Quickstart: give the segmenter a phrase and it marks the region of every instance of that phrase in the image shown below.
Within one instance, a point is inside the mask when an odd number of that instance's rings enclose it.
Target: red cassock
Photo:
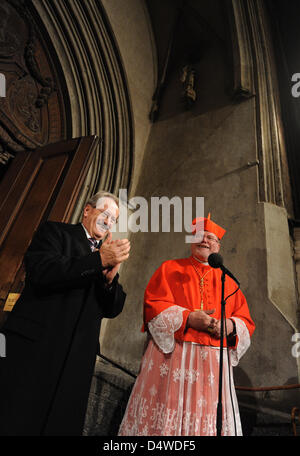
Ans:
[[[145,291],[144,308],[144,323],[143,330],[149,333],[148,344],[141,363],[141,368],[130,397],[119,431],[119,435],[126,436],[189,436],[216,436],[216,414],[219,390],[220,340],[204,331],[197,331],[190,328],[186,329],[186,322],[190,311],[215,309],[211,316],[218,320],[221,316],[221,271],[199,262],[192,257],[164,262],[153,275]],[[234,321],[236,328],[236,338],[231,338],[229,350],[224,339],[222,415],[222,436],[242,435],[241,419],[234,385],[232,368],[236,366],[250,345],[250,339],[255,327],[250,315],[245,297],[239,289],[235,294],[237,286],[233,280],[226,276],[225,284],[226,316]]]
[[[175,340],[195,342],[203,345],[216,346],[220,346],[220,340],[211,336],[206,332],[200,332],[191,328],[185,329],[187,318],[191,311],[200,310],[201,306],[205,310],[215,309],[215,311],[211,316],[218,320],[221,318],[221,277],[222,273],[220,269],[215,269],[196,260],[192,257],[182,259],[166,261],[158,268],[151,278],[145,291],[144,302],[144,331],[149,321],[171,306],[178,305],[186,309],[182,312],[183,319],[183,323],[179,329],[174,333]],[[255,325],[251,318],[246,300],[241,290],[234,293],[237,288],[236,284],[230,277],[226,276],[224,297],[234,294],[226,300],[225,313],[227,318],[236,317],[243,321],[247,327],[250,337],[254,331]],[[200,284],[203,277],[203,285]],[[236,339],[236,346],[239,340]],[[226,339],[223,344],[226,346]]]

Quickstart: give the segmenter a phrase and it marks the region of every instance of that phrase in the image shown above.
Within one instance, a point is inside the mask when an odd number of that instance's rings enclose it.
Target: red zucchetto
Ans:
[[[199,217],[194,219],[192,223],[192,234],[194,234],[198,231],[206,231],[210,232],[214,234],[220,239],[225,235],[226,230],[221,227],[211,220],[210,216],[210,212],[207,217],[208,218]]]

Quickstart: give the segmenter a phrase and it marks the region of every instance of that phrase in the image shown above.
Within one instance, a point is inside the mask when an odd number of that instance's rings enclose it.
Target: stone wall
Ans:
[[[134,167],[130,191],[134,193],[137,185],[146,144],[151,126],[149,119],[149,114],[151,106],[151,100],[155,89],[156,81],[156,50],[150,21],[144,0],[108,0],[101,0],[114,32],[127,77],[128,85],[130,93],[134,122]]]
[[[257,120],[258,98],[254,96],[239,102],[233,101],[227,91],[227,84],[231,77],[224,42],[215,39],[204,53],[204,57],[195,69],[200,78],[196,86],[197,100],[191,110],[185,111],[180,97],[181,89],[179,72],[171,74],[162,102],[159,120],[152,126],[143,160],[135,194],[147,197],[149,204],[151,196],[168,197],[201,196],[205,197],[205,213],[211,212],[212,219],[228,230],[221,245],[226,266],[239,278],[257,328],[254,334],[251,347],[235,371],[236,384],[248,386],[265,386],[298,383],[297,361],[291,354],[293,333],[297,330],[295,279],[286,210],[271,203],[261,202],[259,189],[262,166],[258,161],[257,141],[258,127]],[[166,259],[189,256],[189,246],[185,244],[183,233],[149,233],[131,234],[132,251],[130,259],[124,266],[121,273],[121,280],[127,292],[126,310],[116,319],[109,322],[102,343],[102,352],[132,371],[138,373],[146,336],[140,332],[142,321],[143,292],[153,272]],[[289,393],[275,393],[270,395],[275,408],[286,402],[287,410],[298,399],[297,391]],[[223,38],[223,30],[216,30]]]

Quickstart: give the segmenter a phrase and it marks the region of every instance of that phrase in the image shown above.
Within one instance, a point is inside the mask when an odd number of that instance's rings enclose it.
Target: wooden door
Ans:
[[[13,292],[21,292],[24,280],[23,257],[31,241],[33,235],[42,221],[48,220],[68,222],[74,209],[93,157],[93,153],[100,139],[95,136],[89,136],[70,140],[48,145],[31,152],[23,152],[19,153],[0,184],[0,325],[5,319],[3,308],[9,294]]]

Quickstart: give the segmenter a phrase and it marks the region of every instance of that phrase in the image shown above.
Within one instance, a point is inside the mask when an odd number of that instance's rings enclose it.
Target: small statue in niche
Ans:
[[[186,104],[187,109],[191,108],[195,101],[196,101],[195,80],[195,76],[196,72],[194,68],[193,68],[189,65],[185,65],[182,70],[181,83],[182,81],[183,87],[183,97]]]

